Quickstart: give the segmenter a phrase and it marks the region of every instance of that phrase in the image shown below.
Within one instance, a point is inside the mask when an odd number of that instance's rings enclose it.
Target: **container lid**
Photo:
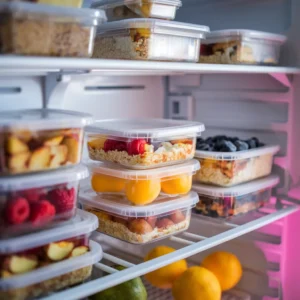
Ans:
[[[98,228],[98,218],[92,214],[81,210],[77,209],[76,215],[73,219],[58,226],[38,232],[19,237],[2,240],[0,240],[0,254],[6,254],[18,252],[48,244],[52,242],[63,240],[75,237],[82,235],[85,235],[90,233]]]
[[[106,33],[110,31],[117,31],[127,29],[148,29],[154,33],[171,35],[192,37],[195,38],[205,38],[206,33],[210,31],[209,27],[200,25],[170,21],[165,20],[141,18],[140,19],[128,19],[112,22],[106,23],[98,26],[97,30],[97,34]]]
[[[87,164],[92,174],[93,173],[102,174],[115,177],[131,180],[145,180],[171,177],[184,174],[188,174],[192,175],[193,174],[200,169],[200,165],[199,161],[195,160],[190,160],[181,164],[164,167],[160,168],[143,170],[134,170],[121,168],[116,165],[109,164],[96,162],[90,162]]]
[[[192,190],[202,195],[217,197],[234,197],[241,196],[262,190],[272,188],[278,184],[280,180],[278,175],[272,175],[267,177],[231,187],[220,187],[193,183]]]
[[[41,130],[65,128],[78,128],[83,127],[92,123],[93,119],[92,115],[73,111],[53,109],[29,109],[25,110],[1,111],[0,114],[0,127],[8,127],[14,129],[24,129]]]
[[[277,145],[273,146],[266,146],[254,149],[247,150],[243,151],[233,152],[223,152],[203,151],[197,150],[195,153],[195,157],[198,158],[206,159],[225,160],[232,161],[230,160],[235,160],[246,159],[258,156],[266,155],[267,154],[271,154],[273,155],[277,153],[280,149],[281,148]]]
[[[139,138],[157,138],[177,136],[184,135],[197,135],[205,130],[204,124],[196,122],[183,121],[166,119],[109,119],[107,120],[99,120],[91,125],[86,127],[86,131],[89,135],[91,133],[108,135],[114,137]]]
[[[148,205],[144,206],[134,206],[130,204],[127,199],[119,195],[97,195],[92,189],[87,189],[79,193],[79,202],[84,205],[88,205],[94,208],[108,212],[117,215],[127,217],[146,217],[153,216],[166,213],[171,212],[178,209],[189,209],[195,206],[198,201],[199,201],[197,193],[192,192],[184,196],[171,198],[167,196],[162,196],[152,203]]]
[[[5,192],[23,190],[42,187],[53,186],[59,184],[66,183],[74,181],[79,181],[89,176],[89,173],[87,167],[83,165],[79,165],[74,167],[64,168],[62,170],[58,171],[43,172],[38,174],[19,176],[0,177],[0,192]]]
[[[91,241],[89,243],[90,251],[80,256],[68,259],[45,266],[24,274],[14,276],[10,278],[0,279],[0,290],[3,291],[25,287],[65,274],[88,266],[91,266],[101,260],[103,256],[103,252],[101,246],[97,242]]]
[[[98,1],[94,1],[91,5],[92,8],[96,8],[107,9],[107,8],[120,6],[127,5],[137,4],[156,3],[173,6],[180,7],[182,6],[182,2],[179,0],[142,0],[144,1],[138,0],[100,0]]]

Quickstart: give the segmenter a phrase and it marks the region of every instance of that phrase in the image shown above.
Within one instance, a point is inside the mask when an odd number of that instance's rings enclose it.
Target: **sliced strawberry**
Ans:
[[[25,198],[21,197],[18,197],[11,200],[9,200],[5,210],[5,216],[8,223],[13,224],[20,224],[22,223],[29,217],[30,211],[29,203],[28,202]]]
[[[142,139],[135,139],[128,143],[127,150],[129,155],[140,155],[144,153],[145,151],[145,147],[147,143],[146,140]]]

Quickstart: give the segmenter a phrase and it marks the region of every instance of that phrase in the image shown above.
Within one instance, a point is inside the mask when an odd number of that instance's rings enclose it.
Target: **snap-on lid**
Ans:
[[[173,6],[175,6],[178,8],[182,6],[182,2],[179,0],[142,0],[144,1],[138,0],[100,0],[92,3],[91,6],[93,8],[107,9],[108,8],[126,5],[139,4],[144,4],[151,3],[149,4],[155,3]]]

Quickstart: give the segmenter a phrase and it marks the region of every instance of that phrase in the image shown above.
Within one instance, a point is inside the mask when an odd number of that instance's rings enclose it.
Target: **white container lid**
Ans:
[[[107,135],[115,137],[136,138],[163,138],[175,136],[186,135],[191,135],[193,136],[198,135],[205,130],[204,124],[196,122],[183,121],[166,119],[110,119],[102,121],[100,119],[91,125],[86,127],[85,130],[89,135],[91,133]]]
[[[68,259],[45,266],[24,274],[14,276],[10,278],[0,279],[0,290],[3,291],[20,288],[28,286],[45,281],[46,280],[57,277],[64,274],[89,266],[93,265],[101,260],[103,256],[103,252],[101,246],[97,242],[91,241],[89,243],[90,251],[80,256]]]
[[[59,184],[77,181],[87,178],[89,174],[87,167],[83,165],[79,165],[73,167],[65,168],[58,171],[43,172],[38,174],[20,176],[0,177],[0,192],[7,192],[14,191],[23,190],[42,187],[53,186]]]
[[[47,130],[65,128],[80,128],[90,124],[93,122],[93,117],[89,114],[72,111],[65,110],[51,109],[25,109],[23,110],[1,111],[0,114],[0,127],[8,127],[8,128],[24,130],[26,129],[37,130]]]
[[[193,183],[192,190],[202,195],[210,196],[215,197],[236,197],[241,196],[262,190],[272,188],[278,184],[280,180],[278,175],[272,175],[265,178],[260,179],[249,182],[235,186],[226,188],[222,187],[213,186],[202,184]]]
[[[169,197],[160,197],[152,203],[148,205],[144,206],[134,206],[129,203],[124,197],[116,195],[97,195],[91,188],[79,193],[79,201],[81,204],[90,206],[97,209],[105,211],[109,213],[121,216],[128,217],[145,217],[154,216],[171,212],[175,210],[182,209],[190,209],[195,206],[198,201],[199,201],[197,193],[192,192],[184,196],[171,198]]]
[[[102,24],[97,27],[97,34],[99,34],[127,29],[149,29],[153,33],[163,34],[170,35],[183,36],[197,38],[205,38],[206,34],[210,31],[209,27],[201,25],[171,21],[155,19],[144,18],[136,19],[128,19]]]
[[[98,218],[92,214],[81,210],[77,208],[76,216],[72,220],[65,223],[63,225],[59,225],[55,227],[38,232],[19,237],[2,240],[0,240],[0,254],[6,254],[14,253],[41,246],[57,241],[68,239],[82,235],[85,235],[90,233],[98,228]]]
[[[178,8],[182,6],[182,2],[179,0],[147,0],[142,2],[141,0],[100,0],[98,1],[94,1],[91,5],[92,8],[97,8],[106,9],[111,7],[115,7],[124,5],[141,4],[145,4],[145,2],[151,3],[155,3],[173,6],[175,6]]]
[[[92,173],[96,173],[125,179],[130,180],[145,180],[163,178],[167,178],[180,175],[187,174],[193,174],[200,169],[200,165],[199,161],[195,160],[190,160],[181,164],[159,168],[154,169],[140,170],[134,170],[121,168],[116,165],[109,164],[96,162],[90,162],[87,164],[91,172]]]
[[[194,157],[204,159],[225,160],[231,161],[235,160],[246,159],[269,154],[275,155],[280,149],[279,145],[278,147],[276,144],[275,146],[266,146],[248,150],[235,152],[222,152],[204,151],[196,150],[195,155]]]

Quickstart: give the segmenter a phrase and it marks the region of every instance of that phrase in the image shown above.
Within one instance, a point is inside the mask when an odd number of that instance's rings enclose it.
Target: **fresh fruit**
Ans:
[[[45,247],[45,251],[48,258],[53,261],[58,261],[62,260],[71,254],[72,251],[74,247],[74,243],[69,241],[60,241],[62,242],[51,243]]]
[[[145,220],[153,227],[151,228],[155,228],[156,220],[157,222],[157,217],[155,216],[149,216],[151,217],[146,217]]]
[[[9,278],[13,276],[14,275],[10,272],[5,270],[1,270],[1,278],[5,279],[3,278]]]
[[[125,180],[121,178],[115,177],[110,176],[102,174],[93,174],[91,179],[91,183],[92,187],[95,192],[104,193],[109,193],[107,192],[113,193],[117,193],[123,191],[125,188]]]
[[[137,234],[144,234],[149,233],[153,231],[153,229],[149,223],[145,220],[140,218],[138,219],[134,219],[130,221],[129,226],[129,230]]]
[[[122,224],[127,227],[128,223],[128,220],[126,219],[113,216],[112,219],[113,222],[118,222],[116,223]]]
[[[72,250],[71,255],[71,257],[75,257],[80,256],[88,252],[89,250],[90,249],[86,246],[79,246],[77,247],[76,247]]]
[[[28,202],[25,198],[21,197],[17,197],[8,201],[6,206],[5,213],[6,221],[11,224],[20,224],[24,222],[29,217],[30,213],[30,207]]]
[[[169,215],[170,219],[174,222],[173,223],[177,224],[184,221],[185,220],[185,216],[183,212],[179,210],[174,211],[170,216]]]
[[[104,145],[106,140],[106,137],[102,137],[100,138],[99,138],[88,141],[88,147],[92,149],[104,149]]]
[[[23,256],[12,255],[14,256],[7,257],[4,262],[4,268],[5,268],[10,272],[14,273],[15,274],[20,274],[28,272],[36,268],[38,264],[38,260],[36,256],[32,255],[26,255],[28,256],[22,255]]]
[[[50,148],[48,147],[41,147],[35,150],[34,150],[29,160],[28,169],[32,171],[36,171],[44,169],[48,167],[50,160]]]
[[[72,163],[74,164],[79,162],[80,161],[81,151],[80,140],[79,142],[76,138],[70,137],[65,137],[63,141],[63,145],[66,145],[68,150],[67,153],[67,161]]]
[[[63,135],[59,136],[55,136],[48,139],[43,143],[45,147],[46,146],[58,146],[62,141],[64,137]]]
[[[40,191],[42,190],[33,188],[32,189],[28,189],[20,192],[19,194],[25,198],[26,198],[29,203],[33,203],[38,201],[40,198],[41,194]]]
[[[52,168],[56,168],[64,164],[66,164],[65,163],[67,159],[68,149],[66,145],[60,145],[56,146],[51,146],[50,149],[50,153],[51,157],[49,167]]]
[[[18,138],[14,136],[10,136],[7,141],[7,151],[8,153],[13,155],[16,154],[23,152],[25,152],[29,151],[29,149],[26,143],[25,143]]]
[[[129,155],[140,155],[144,154],[145,150],[145,147],[147,143],[146,140],[142,139],[137,139],[133,140],[127,144],[127,151]]]
[[[152,202],[157,198],[160,193],[161,187],[160,179],[152,179],[150,180],[128,180],[125,187],[125,191],[126,193],[127,199],[136,205],[144,205]]]
[[[186,194],[191,190],[192,184],[192,176],[190,175],[182,175],[177,177],[177,176],[172,179],[164,181],[161,182],[161,188],[164,193],[173,195],[180,194]]]
[[[122,151],[126,151],[127,147],[127,146],[126,142],[122,141],[107,139],[104,144],[104,150],[105,152],[110,151],[115,151],[113,150]]]
[[[194,266],[185,271],[180,277],[176,279],[172,287],[172,293],[175,300],[221,300],[221,288],[217,278],[213,273],[206,269],[202,267]]]
[[[74,187],[70,189],[65,188],[49,190],[47,197],[55,207],[56,213],[63,213],[71,211],[75,208],[75,205],[76,191]]]
[[[145,277],[152,285],[159,288],[166,289],[171,288],[175,280],[184,273],[187,269],[187,264],[185,260],[180,260],[161,268],[154,271],[146,274]],[[147,261],[157,258],[175,251],[175,249],[165,246],[157,246],[150,251],[146,256],[144,260]],[[193,299],[191,298],[185,298],[188,299]]]
[[[48,201],[46,200],[41,200],[31,205],[31,210],[29,219],[32,223],[36,225],[48,222],[52,220],[55,215],[56,211],[54,206]]]
[[[29,151],[27,152],[19,153],[11,156],[8,160],[8,166],[9,170],[13,173],[17,173],[26,171],[27,169],[27,163],[30,157],[31,153]]]
[[[99,211],[88,207],[84,207],[84,210],[92,213],[97,216],[99,220],[103,220],[107,221],[112,220],[112,216],[111,216],[108,214],[102,211]]]
[[[219,280],[222,291],[228,290],[232,288],[239,282],[241,278],[243,273],[241,264],[237,257],[233,254],[228,252],[219,251],[210,254],[203,260],[201,265],[212,272]]]
[[[170,226],[174,225],[174,224],[170,219],[166,218],[161,218],[163,219],[159,219],[156,223],[156,226],[160,229],[168,228]]]

